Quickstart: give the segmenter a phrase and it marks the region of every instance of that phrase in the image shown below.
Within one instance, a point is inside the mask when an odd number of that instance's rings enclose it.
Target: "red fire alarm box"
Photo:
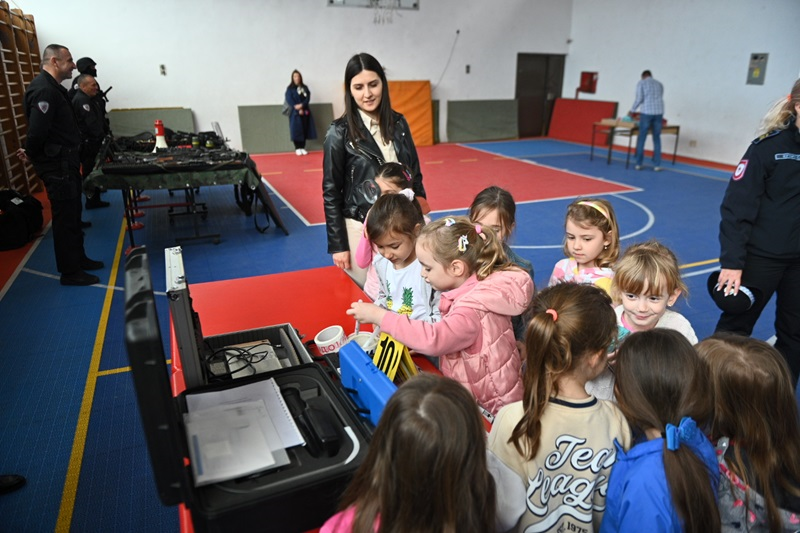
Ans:
[[[581,72],[580,83],[579,91],[587,93],[596,93],[598,74],[597,72]]]

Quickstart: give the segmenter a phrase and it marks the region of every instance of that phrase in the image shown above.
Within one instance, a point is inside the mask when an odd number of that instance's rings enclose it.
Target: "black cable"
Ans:
[[[456,36],[454,40],[446,63],[442,73],[438,81],[432,88],[431,92],[435,91],[438,87],[442,80],[448,68],[453,55],[454,50],[460,34],[460,30],[456,30]]]

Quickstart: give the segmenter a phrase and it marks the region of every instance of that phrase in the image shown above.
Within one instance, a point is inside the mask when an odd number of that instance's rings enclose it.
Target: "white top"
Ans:
[[[526,510],[516,527],[516,531],[530,533],[542,531],[583,531],[589,533],[598,531],[605,507],[605,497],[609,475],[616,458],[615,439],[626,449],[630,448],[631,434],[628,424],[620,410],[612,403],[591,397],[584,400],[552,399],[546,406],[541,421],[540,445],[535,457],[529,461],[518,453],[513,443],[507,442],[514,428],[524,415],[523,402],[516,402],[504,407],[498,412],[489,437],[488,446],[504,464],[516,472],[526,486],[525,500]],[[514,493],[506,495],[498,493],[498,500],[507,497],[519,497]]]
[[[697,344],[698,340],[696,335],[689,321],[682,314],[667,309],[664,315],[660,318],[655,327],[675,330],[684,335],[692,345]],[[622,314],[624,309],[622,305],[618,305],[615,309],[618,325],[630,330],[631,329],[628,324],[623,321]]]
[[[439,307],[440,292],[432,290],[431,285],[424,280],[421,275],[422,266],[416,259],[403,269],[395,269],[393,264],[381,255],[377,253],[372,263],[379,281],[378,293],[374,303],[379,306],[394,312],[405,315],[414,320],[420,320],[430,323],[438,322],[442,319]]]
[[[374,139],[382,154],[384,162],[399,162],[391,139],[388,143],[384,143],[381,135],[379,122],[375,121],[368,115],[360,109],[358,111],[366,127]]]
[[[698,342],[697,336],[688,320],[679,313],[670,310],[666,310],[665,314],[660,318],[655,327],[659,328],[672,329],[682,334],[693,345]],[[606,400],[616,401],[614,394],[615,375],[608,369],[605,369],[598,377],[586,383],[586,392],[600,398]],[[629,329],[628,325],[623,322],[622,315],[624,307],[620,305],[615,308],[618,325],[623,327]]]

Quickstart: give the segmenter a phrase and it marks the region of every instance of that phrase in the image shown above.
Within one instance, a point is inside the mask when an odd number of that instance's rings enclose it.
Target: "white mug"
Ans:
[[[344,330],[341,326],[335,325],[326,328],[319,332],[314,339],[320,353],[324,355],[335,353],[347,342],[344,332]]]
[[[364,332],[360,333],[354,333],[348,336],[348,342],[352,341],[358,344],[368,355],[372,355],[374,353],[377,343],[377,337],[373,336],[373,334],[368,332]]]

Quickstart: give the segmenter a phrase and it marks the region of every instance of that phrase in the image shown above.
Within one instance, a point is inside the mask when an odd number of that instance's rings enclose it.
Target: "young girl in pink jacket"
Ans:
[[[491,229],[473,223],[466,217],[450,217],[432,222],[424,227],[416,243],[417,258],[422,265],[422,276],[434,289],[442,292],[440,301],[441,321],[433,324],[408,318],[367,303],[355,302],[347,312],[361,322],[375,324],[409,348],[431,356],[441,357],[440,370],[469,389],[482,407],[493,415],[502,407],[522,398],[521,363],[510,318],[523,313],[533,295],[533,282],[525,271],[509,263],[500,241]]]

